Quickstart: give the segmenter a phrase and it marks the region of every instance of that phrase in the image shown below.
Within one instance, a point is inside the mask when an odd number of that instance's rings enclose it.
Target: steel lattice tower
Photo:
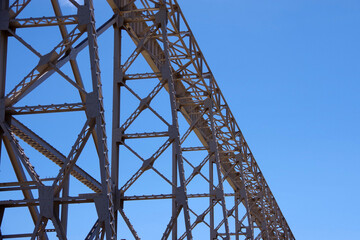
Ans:
[[[127,238],[146,239],[295,239],[240,130],[188,25],[176,0],[107,0],[114,14],[103,24],[96,29],[93,0],[85,0],[83,5],[74,0],[69,0],[75,13],[67,14],[57,0],[46,1],[52,8],[46,10],[44,15],[34,15],[42,9],[32,4],[44,4],[44,0],[0,0],[0,121],[2,142],[9,158],[1,161],[17,181],[1,181],[0,225],[9,222],[7,212],[20,208],[30,216],[31,232],[20,226],[17,233],[0,233],[0,239],[15,238],[50,239],[120,239],[128,231]],[[107,141],[104,100],[112,95],[102,91],[99,49],[110,47],[98,45],[98,37],[112,31],[113,37],[113,80],[106,79],[113,87],[111,146]],[[16,43],[33,55],[30,70],[17,81],[17,75],[6,71],[16,63],[21,64],[21,56],[17,56],[16,62],[8,60]],[[56,102],[47,96],[49,104],[41,102],[28,106],[27,98],[35,102],[42,86],[53,79],[65,80],[72,90],[71,94],[58,86]],[[29,127],[39,115],[44,119],[59,119],[70,114],[76,114],[63,118],[71,121],[56,126],[65,136],[52,138],[52,132],[37,126],[39,132]],[[60,39],[33,45],[42,39],[41,29],[55,29]],[[88,220],[87,213],[95,219],[83,236],[71,236]],[[75,206],[89,206],[80,213],[73,214]],[[68,128],[77,135],[71,137],[65,134]],[[45,38],[53,38],[55,30]],[[102,65],[112,61],[102,59]],[[28,62],[17,70],[27,68]],[[43,18],[51,10],[52,14]]]

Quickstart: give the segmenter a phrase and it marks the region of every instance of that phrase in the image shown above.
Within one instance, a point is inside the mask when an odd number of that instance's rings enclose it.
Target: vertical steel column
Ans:
[[[6,70],[7,55],[8,39],[8,32],[5,30],[0,30],[0,99],[4,98],[5,90]],[[6,14],[9,14],[9,0],[2,0],[0,3],[0,10],[2,15],[4,15],[0,17],[6,17]]]
[[[266,216],[265,211],[266,211],[264,195],[265,195],[265,188],[262,188],[261,192],[258,193],[258,194],[261,198],[260,202],[261,212],[261,230],[261,234],[264,239],[270,239],[269,229],[268,227],[268,223],[266,219]]]
[[[173,143],[172,150],[172,181],[173,185],[172,190],[172,195],[175,196],[176,196],[176,192],[177,190],[175,186],[177,186],[178,182],[177,180],[178,176],[177,172],[178,170],[177,165],[178,163],[176,154],[176,147]],[[176,199],[177,198],[172,198],[172,218],[174,218],[176,219],[173,225],[172,232],[172,240],[176,240],[178,239],[177,234],[177,222],[178,222],[176,217],[177,213],[178,205]]]
[[[214,209],[213,204],[214,206],[215,196],[211,193],[213,192],[214,184],[213,166],[214,162],[213,156],[210,155],[210,152],[209,155],[209,192],[210,196],[209,200],[210,212],[210,240],[216,239],[216,235],[214,233]]]
[[[214,162],[216,166],[216,170],[218,181],[218,187],[220,191],[220,202],[221,200],[222,204],[223,217],[225,222],[225,226],[226,240],[230,240],[229,227],[227,214],[226,203],[224,194],[223,181],[221,173],[221,170],[219,152],[218,146],[216,138],[216,132],[214,114],[213,110],[214,104],[213,95],[214,85],[214,81],[212,75],[210,78],[210,86],[209,90],[210,94],[209,98],[210,100],[209,109],[208,109],[210,117],[210,126],[212,134],[212,141],[211,139],[212,146],[210,146],[210,152],[212,152],[214,161],[215,162],[211,161],[211,166]],[[217,188],[216,191],[218,191]]]
[[[6,71],[8,40],[8,32],[4,29],[0,31],[0,105],[1,103],[0,108],[1,113],[0,114],[1,118],[4,118],[5,111],[4,107],[5,86],[6,78]],[[0,3],[0,8],[1,18],[8,17],[9,11],[9,0],[2,0]],[[2,138],[3,132],[0,127],[0,153],[1,155],[2,143]],[[1,122],[5,119],[0,119]]]
[[[242,162],[243,162],[246,157],[246,147],[245,147],[243,142],[240,141],[240,151],[241,153],[236,156],[236,159],[240,165],[240,176],[243,180],[241,183],[241,189],[239,190],[240,196],[243,202],[246,209],[246,213],[248,220],[248,227],[246,230],[246,235],[247,239],[249,239],[253,240],[254,238],[254,230],[253,226],[254,222],[252,219],[251,212],[251,207],[249,203],[248,193],[246,187],[244,183],[245,176],[244,175],[244,166]]]
[[[173,157],[176,159],[173,159],[173,165],[176,161],[177,165],[179,174],[180,186],[176,190],[176,202],[178,205],[176,215],[178,215],[178,210],[181,205],[184,213],[184,218],[187,236],[188,240],[192,239],[190,220],[186,190],[184,168],[183,163],[181,146],[179,130],[178,115],[176,100],[176,95],[175,91],[174,80],[171,68],[169,53],[168,39],[167,34],[167,24],[168,12],[166,6],[166,0],[162,0],[159,13],[163,42],[165,60],[161,70],[163,79],[167,80],[169,91],[170,100],[172,117],[172,134],[175,134],[173,141]],[[176,226],[177,218],[178,217],[174,218],[174,214],[171,218],[175,220],[172,227],[172,231]],[[181,198],[181,202],[177,201]],[[173,172],[175,167],[173,166]],[[173,208],[173,214],[175,213]],[[174,175],[173,178],[174,181]]]
[[[113,96],[112,129],[112,141],[111,164],[111,177],[114,185],[114,189],[116,192],[119,188],[119,147],[118,140],[116,137],[116,131],[120,126],[120,99],[121,89],[120,84],[123,76],[121,66],[121,44],[122,30],[116,21],[114,27],[114,49],[113,72]],[[117,233],[117,226],[118,218],[117,209],[114,210],[115,220],[115,229]],[[120,10],[122,5],[123,0],[116,0],[115,3]],[[114,194],[115,198],[114,201],[117,207],[120,200],[121,199],[117,199],[118,195]]]
[[[116,237],[114,203],[113,195],[114,197],[113,183],[111,179],[109,161],[108,156],[107,139],[105,127],[104,109],[102,97],[103,98],[101,85],[102,85],[101,81],[99,59],[95,23],[93,4],[92,0],[85,0],[85,6],[90,15],[88,20],[87,27],[89,46],[89,52],[90,60],[93,92],[87,95],[87,99],[89,96],[89,101],[94,103],[94,111],[95,115],[93,116],[96,120],[96,124],[95,128],[98,142],[98,152],[100,167],[102,189],[101,200],[101,210],[104,211],[103,219],[100,219],[105,222],[106,239],[111,240],[116,239]]]
[[[61,206],[61,224],[63,227],[63,228],[65,235],[67,235],[68,219],[68,204],[64,203]],[[69,181],[70,176],[67,176],[65,181],[64,179],[64,181],[62,193],[62,198],[65,198],[69,196],[69,189],[70,181]]]
[[[238,192],[235,192],[234,200],[235,206],[235,232],[236,240],[240,240],[239,235],[240,228],[239,219],[239,208],[238,210],[239,206],[238,203],[240,200],[238,194],[239,196]]]

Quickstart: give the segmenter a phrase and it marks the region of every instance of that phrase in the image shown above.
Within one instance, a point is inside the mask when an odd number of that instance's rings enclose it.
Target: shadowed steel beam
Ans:
[[[4,101],[5,94],[6,72],[7,62],[8,40],[8,33],[5,29],[1,29],[3,30],[0,30],[0,120],[1,122],[5,120],[5,110]],[[9,0],[4,0],[0,2],[0,11],[3,13],[7,12],[9,8]],[[3,131],[0,127],[0,153],[1,155],[2,145]]]
[[[45,156],[51,160],[59,166],[62,167],[65,161],[66,161],[66,157],[58,151],[48,143],[25,126],[16,119],[12,117],[12,131],[19,137],[30,145],[36,149]],[[75,165],[71,174],[72,175],[91,189],[96,192],[100,192],[101,186],[99,182],[79,167]]]
[[[119,129],[120,119],[120,96],[121,92],[120,88],[121,76],[119,73],[121,72],[121,54],[122,44],[121,46],[122,30],[114,23],[114,32],[113,37],[114,41],[113,52],[114,50],[113,71],[113,90],[112,103],[113,107],[112,116],[112,128],[111,151],[111,178],[113,182],[115,191],[119,190],[119,140],[116,135],[115,129]],[[119,193],[114,195],[115,206],[114,219],[116,233],[118,230],[118,211],[121,211],[119,204],[120,200],[118,197]],[[121,6],[121,0],[116,0],[116,5],[119,9]]]

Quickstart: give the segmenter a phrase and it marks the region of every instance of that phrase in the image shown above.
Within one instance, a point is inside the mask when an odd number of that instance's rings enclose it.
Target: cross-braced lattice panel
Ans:
[[[212,238],[236,239],[243,238],[291,238],[292,235],[230,111],[199,48],[193,35],[182,14],[176,1],[122,1],[122,7],[120,11],[122,27],[130,37],[137,47],[135,51],[124,60],[121,73],[121,89],[125,88],[129,90],[126,84],[127,80],[142,79],[158,79],[168,92],[171,109],[175,108],[177,112],[181,112],[182,117],[177,115],[173,116],[179,126],[180,138],[173,150],[178,158],[180,153],[182,158],[176,160],[182,162],[177,169],[179,175],[175,177],[172,183],[176,183],[177,190],[173,190],[171,195],[161,197],[149,196],[137,199],[152,199],[173,198],[172,217],[162,237],[168,237],[171,232],[182,239],[192,237],[198,229],[203,236],[205,232]],[[141,53],[153,71],[135,70],[136,74],[127,75],[128,67]],[[185,219],[180,219],[177,211],[176,202],[179,198],[176,191],[185,186],[187,207],[183,209]],[[142,170],[140,169],[129,182],[134,183]],[[141,103],[132,116],[141,115]],[[178,227],[183,224],[183,235],[180,230],[176,233],[176,222],[177,218]],[[208,206],[203,209],[193,209],[199,206]],[[191,202],[199,201],[193,208]],[[171,106],[174,96],[176,103]],[[148,98],[143,98],[142,102],[147,102]],[[182,170],[185,178],[181,180]],[[190,184],[194,181],[195,188]],[[153,164],[157,161],[148,161]],[[176,151],[177,146],[181,151]],[[131,229],[137,228],[131,225]],[[204,180],[204,184],[199,183]]]
[[[2,52],[2,57],[8,58],[6,80],[2,79],[5,88],[1,93],[1,124],[2,142],[6,150],[1,154],[2,169],[6,169],[1,176],[1,197],[2,237],[9,238],[53,239],[57,237],[64,240],[68,234],[77,239],[93,234],[92,228],[97,234],[106,233],[108,237],[115,237],[113,190],[110,174],[106,138],[103,99],[94,12],[92,1],[86,0],[81,5],[74,1],[67,6],[55,1],[1,1],[2,32],[1,30],[2,49],[7,48],[7,56]],[[104,216],[99,217],[96,211],[102,208],[106,209]],[[87,221],[82,221],[85,211]],[[111,27],[111,23],[103,28]],[[7,43],[2,40],[7,39]]]

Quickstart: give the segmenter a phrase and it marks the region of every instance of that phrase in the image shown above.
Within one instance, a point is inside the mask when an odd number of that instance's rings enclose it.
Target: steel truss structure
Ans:
[[[25,209],[31,216],[32,231],[24,233],[20,226],[17,233],[0,233],[0,239],[15,238],[52,239],[56,236],[60,239],[119,239],[123,237],[141,239],[295,239],[240,130],[188,25],[176,0],[107,0],[114,14],[103,24],[96,29],[93,0],[86,0],[81,4],[74,0],[68,0],[76,14],[64,15],[58,0],[51,0],[53,15],[49,17],[33,16],[21,17],[37,0],[0,0],[0,120],[2,140],[9,158],[16,181],[0,183],[1,192],[7,193],[0,200],[0,224],[8,221],[6,212],[12,209]],[[82,116],[81,124],[74,124],[77,118],[72,119],[73,125],[80,126],[77,137],[56,140],[73,143],[67,155],[26,124],[26,118],[37,114],[48,116],[55,113],[70,114],[69,111]],[[98,36],[113,29],[113,94],[111,155],[108,149],[107,137],[98,47]],[[55,103],[30,106],[23,105],[22,101],[44,83],[55,76],[68,82],[76,93],[78,101],[71,103]],[[32,70],[20,81],[15,81],[13,75],[6,74],[8,53],[10,41],[16,41],[37,57]],[[36,49],[21,34],[22,29],[34,29],[54,26],[60,30],[61,40],[49,51]],[[85,222],[87,211],[77,222],[71,221],[71,206],[88,204],[96,217],[84,237],[71,237],[68,232]],[[38,162],[24,153],[31,147],[56,164],[50,166],[57,168],[55,176],[48,178],[34,167]],[[91,143],[95,154],[85,156],[86,164],[97,163],[96,173],[87,171],[79,165],[85,150]],[[85,70],[77,57],[85,50],[89,66]],[[72,183],[87,186],[85,193],[79,193]],[[14,191],[22,194],[23,198],[12,198],[9,194]],[[144,216],[157,207],[157,215]],[[31,37],[36,41],[42,37],[34,33]],[[17,83],[12,87],[6,87],[10,81]],[[81,71],[89,71],[85,78]],[[146,232],[147,224],[152,228]]]

